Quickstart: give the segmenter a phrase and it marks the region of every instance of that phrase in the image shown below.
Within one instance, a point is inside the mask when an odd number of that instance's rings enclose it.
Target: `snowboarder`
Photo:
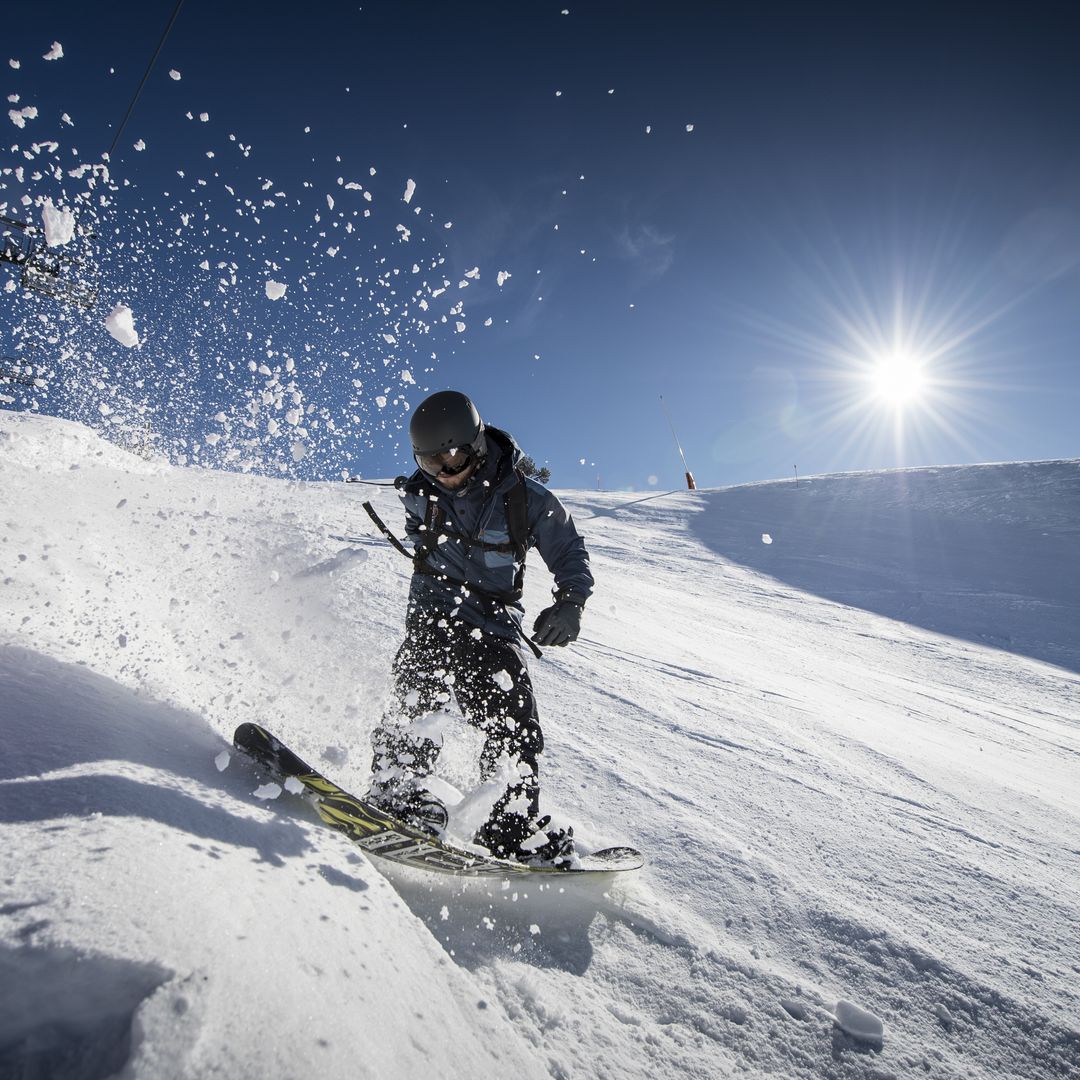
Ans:
[[[458,391],[442,391],[424,399],[411,418],[410,436],[418,471],[398,484],[406,512],[406,533],[415,546],[404,641],[394,659],[392,700],[373,734],[373,782],[366,798],[406,821],[436,834],[448,823],[447,808],[426,786],[443,744],[437,715],[453,694],[467,722],[484,733],[480,777],[489,781],[510,763],[506,786],[474,840],[500,857],[561,863],[573,858],[573,830],[551,827],[550,816],[539,817],[538,759],[544,743],[522,643],[539,652],[523,633],[521,595],[526,550],[534,544],[555,578],[554,602],[540,613],[532,626],[536,645],[564,646],[578,637],[583,607],[594,586],[586,548],[570,516],[554,494],[518,470],[522,452],[510,434],[484,424],[471,399]]]

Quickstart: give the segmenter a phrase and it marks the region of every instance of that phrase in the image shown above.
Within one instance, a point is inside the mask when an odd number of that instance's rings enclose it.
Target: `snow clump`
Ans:
[[[58,42],[54,41],[51,47],[47,53],[43,55],[43,59],[49,61],[57,60],[64,57],[63,46]]]
[[[857,1039],[868,1042],[881,1042],[883,1037],[883,1023],[876,1015],[848,1001],[841,1000],[835,1005],[834,1016],[837,1024],[848,1034]]]
[[[14,125],[20,129],[25,128],[27,119],[35,119],[38,115],[38,109],[34,106],[27,106],[20,110],[10,109],[8,112],[9,117]]]
[[[281,299],[285,294],[287,289],[287,285],[271,280],[267,280],[265,288],[267,298],[275,301]]]
[[[125,305],[119,302],[105,319],[105,326],[112,337],[121,344],[129,348],[133,347],[139,344],[138,336],[133,323],[133,312]]]

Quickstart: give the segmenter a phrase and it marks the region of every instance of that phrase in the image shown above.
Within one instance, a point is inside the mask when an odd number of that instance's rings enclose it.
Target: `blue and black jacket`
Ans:
[[[461,491],[448,491],[418,470],[399,489],[406,510],[406,531],[416,550],[409,606],[416,612],[459,618],[488,632],[510,639],[522,636],[521,588],[526,550],[535,546],[555,579],[555,599],[569,597],[583,604],[594,585],[585,544],[572,519],[558,498],[539,482],[523,476],[517,467],[523,455],[512,436],[498,429],[486,427],[487,457]]]

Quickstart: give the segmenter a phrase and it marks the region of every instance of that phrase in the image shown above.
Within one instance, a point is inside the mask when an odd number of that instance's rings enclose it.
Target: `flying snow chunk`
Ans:
[[[21,67],[20,61],[16,59],[9,59],[8,63],[10,67],[17,70]]]
[[[51,247],[67,245],[73,238],[75,227],[74,216],[69,208],[56,208],[49,198],[42,207],[42,216],[45,233],[46,244]]]
[[[43,59],[50,61],[56,60],[63,58],[64,54],[62,46],[59,42],[54,41],[49,51],[43,55]]]
[[[282,792],[282,788],[278,783],[271,782],[260,786],[253,792],[253,796],[261,800],[272,800],[278,798]]]
[[[224,771],[229,765],[231,758],[228,751],[222,750],[215,758],[215,764],[219,772],[220,771]]]
[[[306,458],[310,454],[310,449],[307,444],[301,441],[294,441],[291,445],[291,455],[294,462],[298,462]]]
[[[168,72],[170,78],[175,81],[179,81],[182,77],[180,72],[175,69],[170,69],[169,74]]]
[[[133,324],[133,314],[130,308],[122,304],[117,304],[105,320],[105,325],[111,336],[122,345],[129,348],[139,345],[139,340]]]
[[[291,776],[285,779],[284,788],[292,794],[298,795],[303,794],[305,788],[302,782],[297,777]]]
[[[397,343],[397,339],[394,335],[384,332],[382,336],[384,340],[387,344],[393,345]]]
[[[497,285],[501,288],[504,284],[512,275],[509,271],[498,271],[497,278]]]
[[[687,124],[686,127],[686,133],[690,133],[694,131],[694,124]]]
[[[773,543],[773,540],[770,534],[764,532],[761,537],[762,543],[769,545]]]
[[[403,198],[406,203],[411,203],[411,201],[416,189],[416,185],[414,180],[410,178],[407,182]]]
[[[504,670],[500,670],[491,676],[492,680],[499,688],[505,692],[509,692],[513,687],[513,679],[508,672]]]
[[[271,280],[267,280],[265,290],[267,298],[275,301],[281,299],[285,294],[287,289],[287,285]]]
[[[144,140],[140,138],[133,146],[136,151],[144,151],[146,148],[146,144]]]
[[[34,106],[27,106],[20,110],[10,109],[8,115],[14,125],[21,129],[25,127],[26,119],[35,119],[38,115],[38,109]]]
[[[847,1033],[857,1039],[868,1042],[881,1042],[883,1038],[883,1022],[874,1014],[842,999],[835,1005],[834,1016],[837,1024]]]

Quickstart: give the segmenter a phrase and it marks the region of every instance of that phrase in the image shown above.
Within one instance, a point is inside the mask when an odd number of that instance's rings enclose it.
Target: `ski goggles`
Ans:
[[[441,473],[445,475],[455,475],[465,470],[473,463],[479,463],[486,457],[487,441],[482,423],[471,442],[464,443],[458,446],[424,452],[414,449],[414,459],[421,470],[430,477],[435,478]]]
[[[432,477],[436,477],[441,474],[450,475],[455,475],[467,469],[478,458],[472,448],[454,448],[449,450],[423,454],[419,453],[413,455],[420,469],[426,474]]]

